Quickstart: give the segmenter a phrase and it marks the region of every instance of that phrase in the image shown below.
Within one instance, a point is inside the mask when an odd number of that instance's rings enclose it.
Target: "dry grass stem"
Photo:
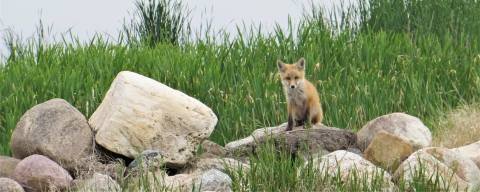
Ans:
[[[447,112],[439,117],[438,121],[432,123],[435,127],[436,131],[433,136],[432,146],[435,146],[449,148],[455,148],[471,144],[480,141],[480,131],[477,130],[480,128],[480,104],[463,104],[458,108]]]

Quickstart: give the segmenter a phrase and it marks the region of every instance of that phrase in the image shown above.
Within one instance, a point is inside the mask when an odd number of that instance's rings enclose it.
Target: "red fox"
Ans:
[[[313,125],[320,125],[323,118],[323,113],[317,91],[313,84],[304,78],[305,64],[305,58],[301,58],[294,64],[286,64],[279,60],[277,61],[277,65],[282,81],[283,86],[284,84],[285,93],[288,105],[288,123],[286,131],[292,130],[295,122],[295,126],[302,126],[310,120]]]

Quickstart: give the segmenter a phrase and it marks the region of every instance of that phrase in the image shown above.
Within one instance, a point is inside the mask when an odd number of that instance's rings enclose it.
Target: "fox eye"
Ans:
[[[295,79],[298,79],[300,77],[296,76]]]
[[[290,77],[286,77],[286,80],[290,80],[291,78]]]

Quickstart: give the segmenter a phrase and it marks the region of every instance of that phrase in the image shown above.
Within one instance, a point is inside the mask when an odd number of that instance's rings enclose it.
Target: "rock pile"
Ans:
[[[434,178],[444,186],[443,190],[453,189],[466,190],[477,189],[480,185],[480,142],[454,149],[431,147],[431,132],[418,118],[402,113],[394,113],[379,117],[371,121],[357,133],[339,128],[315,125],[310,130],[297,127],[286,133],[286,124],[256,130],[248,137],[229,143],[224,147],[207,140],[217,123],[217,118],[212,110],[199,101],[151,79],[125,70],[117,75],[101,104],[88,121],[83,115],[65,100],[53,99],[35,106],[25,113],[18,123],[11,140],[12,157],[0,157],[0,191],[78,190],[83,191],[118,191],[123,185],[134,191],[162,191],[169,190],[190,191],[194,189],[200,191],[230,191],[231,178],[225,173],[246,175],[251,171],[248,157],[255,157],[258,149],[270,143],[279,151],[287,151],[292,158],[318,157],[306,159],[304,167],[312,167],[317,171],[312,173],[305,169],[299,169],[297,174],[312,174],[312,178],[327,175],[334,177],[345,178],[354,174],[368,182],[360,184],[359,189],[370,190],[380,183],[373,183],[371,178],[381,178],[381,186],[388,191],[396,190],[395,183],[412,183],[420,171],[424,171],[425,179]],[[201,156],[194,156],[201,145],[204,152]]]
[[[119,179],[135,180],[134,176],[140,176],[136,172],[149,171],[158,172],[163,178],[165,187],[172,188],[184,188],[179,175],[195,178],[199,178],[198,182],[208,182],[209,189],[216,189],[210,177],[226,177],[214,171],[214,165],[208,170],[202,167],[201,171],[190,169],[191,174],[179,174],[171,176],[167,174],[167,170],[181,170],[194,160],[194,156],[200,145],[212,132],[217,122],[217,118],[212,110],[199,101],[179,91],[170,88],[154,80],[132,72],[124,71],[117,75],[101,104],[88,121],[82,114],[66,101],[62,99],[53,99],[35,106],[24,114],[13,133],[11,140],[11,149],[13,157],[0,157],[0,177],[11,178],[20,184],[26,191],[47,190],[63,190],[69,188],[73,188],[90,191],[103,190],[109,191],[119,189]],[[115,157],[120,157],[127,161],[135,159],[128,168],[119,166],[115,161]],[[116,154],[106,159],[113,160],[105,162],[97,151],[108,150],[101,155]],[[221,179],[219,183],[219,189],[223,189],[231,180]],[[212,161],[222,161],[219,156]],[[97,144],[101,148],[94,148]],[[113,170],[106,170],[113,166]]]

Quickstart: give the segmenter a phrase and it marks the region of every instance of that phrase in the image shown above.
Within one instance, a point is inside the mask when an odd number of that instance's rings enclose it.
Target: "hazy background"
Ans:
[[[1,24],[0,28],[2,37],[5,30],[9,28],[25,39],[34,35],[41,18],[46,33],[53,34],[58,40],[61,34],[70,32],[82,41],[88,41],[96,32],[106,36],[110,36],[115,40],[118,36],[124,20],[130,20],[135,9],[134,0],[84,0],[80,1],[64,0],[0,0],[0,20]],[[211,21],[213,30],[218,31],[222,28],[231,33],[236,35],[236,25],[243,26],[243,21],[249,28],[253,22],[257,27],[260,22],[265,30],[273,29],[276,22],[285,29],[288,24],[288,15],[292,18],[293,23],[296,23],[302,14],[304,6],[310,8],[309,3],[324,5],[327,10],[331,10],[334,5],[340,5],[341,1],[331,0],[184,0],[183,3],[193,10],[192,15],[192,27],[198,30],[201,25],[205,26],[206,20]],[[2,38],[0,41],[0,52],[4,55],[8,53]],[[348,4],[351,0],[346,0],[345,4]]]

